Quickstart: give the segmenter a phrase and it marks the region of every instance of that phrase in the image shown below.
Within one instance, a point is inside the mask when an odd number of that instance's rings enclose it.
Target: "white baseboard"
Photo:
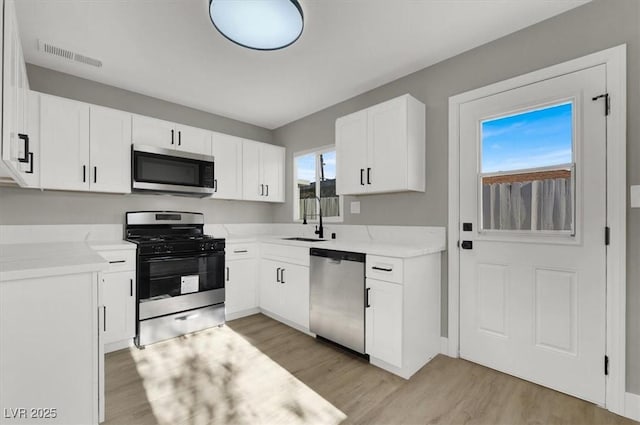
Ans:
[[[225,320],[227,321],[231,321],[237,319],[255,314],[260,313],[260,308],[257,307],[233,313],[226,313]]]
[[[120,350],[127,348],[134,347],[133,339],[132,338],[126,340],[114,342],[114,343],[105,344],[104,350],[106,354],[107,353],[108,353]]]
[[[448,338],[446,337],[441,337],[440,340],[441,340],[440,351],[441,354],[448,355],[449,350],[448,347]]]
[[[636,421],[640,421],[640,395],[627,392],[625,395],[625,416]]]

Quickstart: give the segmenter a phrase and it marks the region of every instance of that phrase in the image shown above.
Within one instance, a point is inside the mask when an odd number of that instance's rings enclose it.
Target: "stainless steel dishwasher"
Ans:
[[[318,336],[341,345],[361,354],[365,353],[365,254],[314,248],[310,249],[310,330]]]

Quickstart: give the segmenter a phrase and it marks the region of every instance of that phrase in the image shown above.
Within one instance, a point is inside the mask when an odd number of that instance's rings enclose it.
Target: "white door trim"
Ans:
[[[460,287],[459,274],[460,260],[458,244],[460,237],[460,215],[459,196],[460,190],[459,167],[459,112],[461,104],[544,80],[602,64],[606,64],[607,88],[611,104],[611,112],[607,120],[607,224],[611,230],[611,242],[607,249],[606,353],[609,359],[609,374],[606,381],[606,409],[621,415],[625,415],[625,402],[626,298],[626,72],[626,44],[615,47],[460,94],[449,97],[449,129],[448,252],[448,354],[453,357],[459,357],[459,305]]]

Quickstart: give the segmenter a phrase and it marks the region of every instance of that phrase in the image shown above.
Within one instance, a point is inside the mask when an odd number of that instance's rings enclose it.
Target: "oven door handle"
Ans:
[[[217,252],[213,253],[208,253],[196,255],[190,255],[170,256],[172,255],[160,257],[142,258],[140,262],[146,263],[150,263],[163,262],[168,260],[171,261],[198,258],[208,257],[223,256],[224,252]]]

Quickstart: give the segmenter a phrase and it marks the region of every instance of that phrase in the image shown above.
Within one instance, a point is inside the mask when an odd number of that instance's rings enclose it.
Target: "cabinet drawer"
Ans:
[[[303,247],[268,243],[263,243],[261,246],[261,250],[262,258],[268,259],[306,266],[308,267],[310,263],[310,248]]]
[[[257,254],[257,244],[253,243],[231,243],[226,245],[225,252],[225,258],[227,261],[248,258],[255,258]]]
[[[99,251],[98,253],[109,262],[109,267],[105,272],[134,271],[136,268],[136,250],[123,250],[121,251],[115,250],[113,251]]]
[[[377,256],[371,255],[367,255],[366,260],[366,277],[394,283],[403,283],[403,260],[399,258]]]

